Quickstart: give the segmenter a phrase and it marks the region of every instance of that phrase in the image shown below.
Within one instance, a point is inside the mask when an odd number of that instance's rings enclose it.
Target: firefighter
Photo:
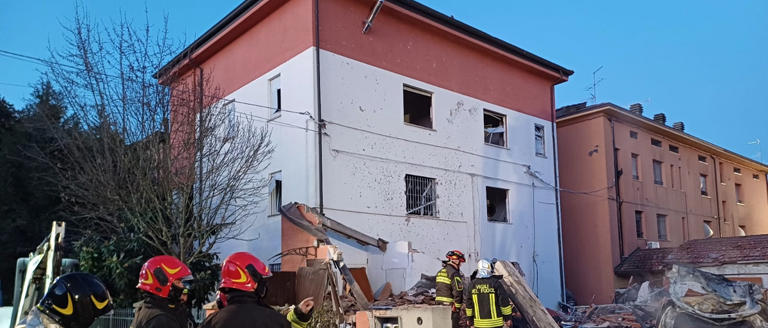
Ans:
[[[443,266],[436,276],[436,296],[435,300],[440,303],[447,305],[451,305],[452,309],[451,314],[452,327],[456,328],[460,327],[461,317],[460,311],[462,306],[463,292],[463,276],[460,270],[461,263],[466,261],[463,253],[457,250],[448,251],[446,255],[447,260],[443,261]]]
[[[272,275],[265,264],[248,252],[238,252],[229,256],[222,264],[221,281],[217,302],[219,310],[209,315],[203,323],[200,328],[238,328],[242,327],[277,328],[306,328],[311,316],[314,303],[312,298],[305,299],[285,317],[264,303],[264,298],[267,291],[266,279]]]
[[[15,328],[88,328],[96,318],[111,311],[113,306],[108,290],[98,278],[88,273],[71,273],[60,276],[56,279],[36,307]]]
[[[502,286],[500,281],[492,276],[492,266],[489,260],[483,259],[478,262],[477,277],[469,285],[467,294],[466,307],[467,323],[469,326],[481,328],[498,328],[512,325],[512,306],[510,300]]]
[[[162,255],[151,258],[142,266],[139,276],[139,281],[137,288],[143,291],[146,296],[137,309],[131,328],[187,328],[187,323],[186,317],[179,314],[181,306],[181,300],[184,289],[189,287],[192,277],[190,269],[182,262],[173,256]]]

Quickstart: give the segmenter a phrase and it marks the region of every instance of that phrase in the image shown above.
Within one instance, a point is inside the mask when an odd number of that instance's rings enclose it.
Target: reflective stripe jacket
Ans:
[[[512,310],[512,306],[508,297],[499,280],[490,276],[489,278],[479,278],[472,281],[468,288],[466,304],[466,313],[469,321],[477,328],[491,328],[502,327],[506,321],[511,319]]]
[[[446,263],[436,276],[436,296],[435,300],[440,303],[454,304],[457,309],[461,308],[462,304],[464,284],[463,283],[463,276],[460,270],[448,263]]]
[[[306,328],[311,318],[311,313],[304,314],[296,307],[285,316],[266,305],[264,305],[254,292],[249,293],[241,291],[230,291],[227,295],[227,305],[223,308],[207,317],[200,328],[232,328],[247,327],[270,328]]]

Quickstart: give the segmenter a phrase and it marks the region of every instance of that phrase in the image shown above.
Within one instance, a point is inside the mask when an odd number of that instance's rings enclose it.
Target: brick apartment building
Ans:
[[[768,190],[766,182],[767,166],[685,133],[683,122],[667,125],[664,114],[656,114],[651,118],[644,116],[642,105],[636,104],[627,109],[608,103],[587,106],[580,104],[557,109],[557,132],[562,204],[563,245],[566,287],[572,291],[579,303],[607,303],[612,301],[614,288],[626,288],[626,279],[614,275],[614,269],[621,260],[638,248],[675,247],[689,240],[696,239],[763,234],[768,233]]]

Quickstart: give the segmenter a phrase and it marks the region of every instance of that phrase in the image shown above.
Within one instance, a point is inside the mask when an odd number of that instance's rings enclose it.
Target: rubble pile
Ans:
[[[629,327],[634,328],[644,328],[655,327],[655,323],[653,319],[649,320],[644,320],[643,316],[638,316],[635,309],[629,306],[618,304],[608,304],[604,305],[595,305],[570,307],[569,313],[556,313],[560,320],[561,327],[600,327],[623,328]]]

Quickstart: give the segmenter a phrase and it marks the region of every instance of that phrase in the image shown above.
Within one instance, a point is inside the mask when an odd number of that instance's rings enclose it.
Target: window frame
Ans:
[[[700,195],[709,197],[708,190],[708,176],[705,174],[699,174],[700,190]]]
[[[737,204],[742,205],[744,205],[743,192],[743,187],[741,183],[734,183],[734,189],[737,201]]]
[[[629,132],[629,136],[632,140],[633,139],[637,140],[638,138],[638,132],[633,130],[630,130]]]
[[[403,123],[408,126],[421,128],[435,131],[434,105],[434,93],[430,91],[407,84],[403,84],[402,92],[403,100]],[[405,94],[406,91],[424,96],[428,96],[430,100],[429,117],[430,126],[419,125],[419,124],[409,122],[405,120],[406,111]]]
[[[636,181],[640,181],[640,171],[639,154],[631,153],[631,163],[632,175],[632,179]]]
[[[669,241],[668,237],[669,237],[668,233],[667,218],[668,216],[664,214],[658,214],[656,215],[657,221],[657,234],[659,241]],[[662,236],[662,229],[664,234]],[[660,228],[663,227],[663,229]]]
[[[673,153],[679,154],[679,146],[674,145],[670,144],[668,144],[668,150]]]
[[[705,164],[709,164],[706,156],[702,155],[698,155],[698,162]]]
[[[661,140],[653,138],[651,138],[651,145],[655,147],[662,148],[663,146],[663,142]]]
[[[509,214],[509,206],[508,208],[509,200],[509,189],[502,188],[491,186],[486,186],[486,208],[489,200],[489,189],[494,189],[500,191],[504,193],[504,221],[498,220],[491,220],[491,218],[488,214],[486,209],[486,222],[503,223],[510,223]]]
[[[536,156],[546,158],[546,133],[544,125],[539,124],[535,123],[534,126],[534,147]],[[541,140],[541,152],[539,152],[539,140]],[[541,133],[538,132],[541,131]]]
[[[652,161],[654,176],[654,184],[662,186],[664,186],[663,171],[663,162],[655,159],[652,160]],[[656,169],[658,166],[658,174],[657,176],[657,171]]]
[[[281,74],[277,74],[268,80],[269,96],[270,117],[274,118],[281,115],[283,107],[283,100],[282,83]]]
[[[636,210],[635,213],[636,236],[639,239],[646,239],[645,234],[644,212],[642,211]]]
[[[283,183],[282,175],[282,171],[276,171],[269,174],[269,212],[268,216],[273,216],[280,215],[279,209],[282,205],[282,181]]]
[[[483,122],[484,140],[484,144],[490,146],[503,148],[508,149],[508,139],[507,116],[503,114],[487,109],[483,109]],[[486,136],[485,117],[486,115],[493,116],[501,119],[503,131],[502,139],[503,145],[499,145],[486,141]]]
[[[439,197],[437,193],[437,188],[438,182],[436,178],[429,177],[411,174],[405,174],[404,180],[405,184],[404,194],[406,199],[405,210],[407,216],[426,217],[439,217],[438,207],[437,201]],[[430,195],[430,197],[425,197],[426,191],[421,194],[423,195],[412,194],[408,192],[414,189],[419,189],[418,186],[413,186],[409,189],[409,183],[418,183],[420,182],[425,182],[430,184],[426,188]],[[418,206],[411,208],[409,206],[411,202],[416,202]],[[413,197],[421,197],[425,199],[417,199]],[[412,213],[418,209],[420,213]]]

